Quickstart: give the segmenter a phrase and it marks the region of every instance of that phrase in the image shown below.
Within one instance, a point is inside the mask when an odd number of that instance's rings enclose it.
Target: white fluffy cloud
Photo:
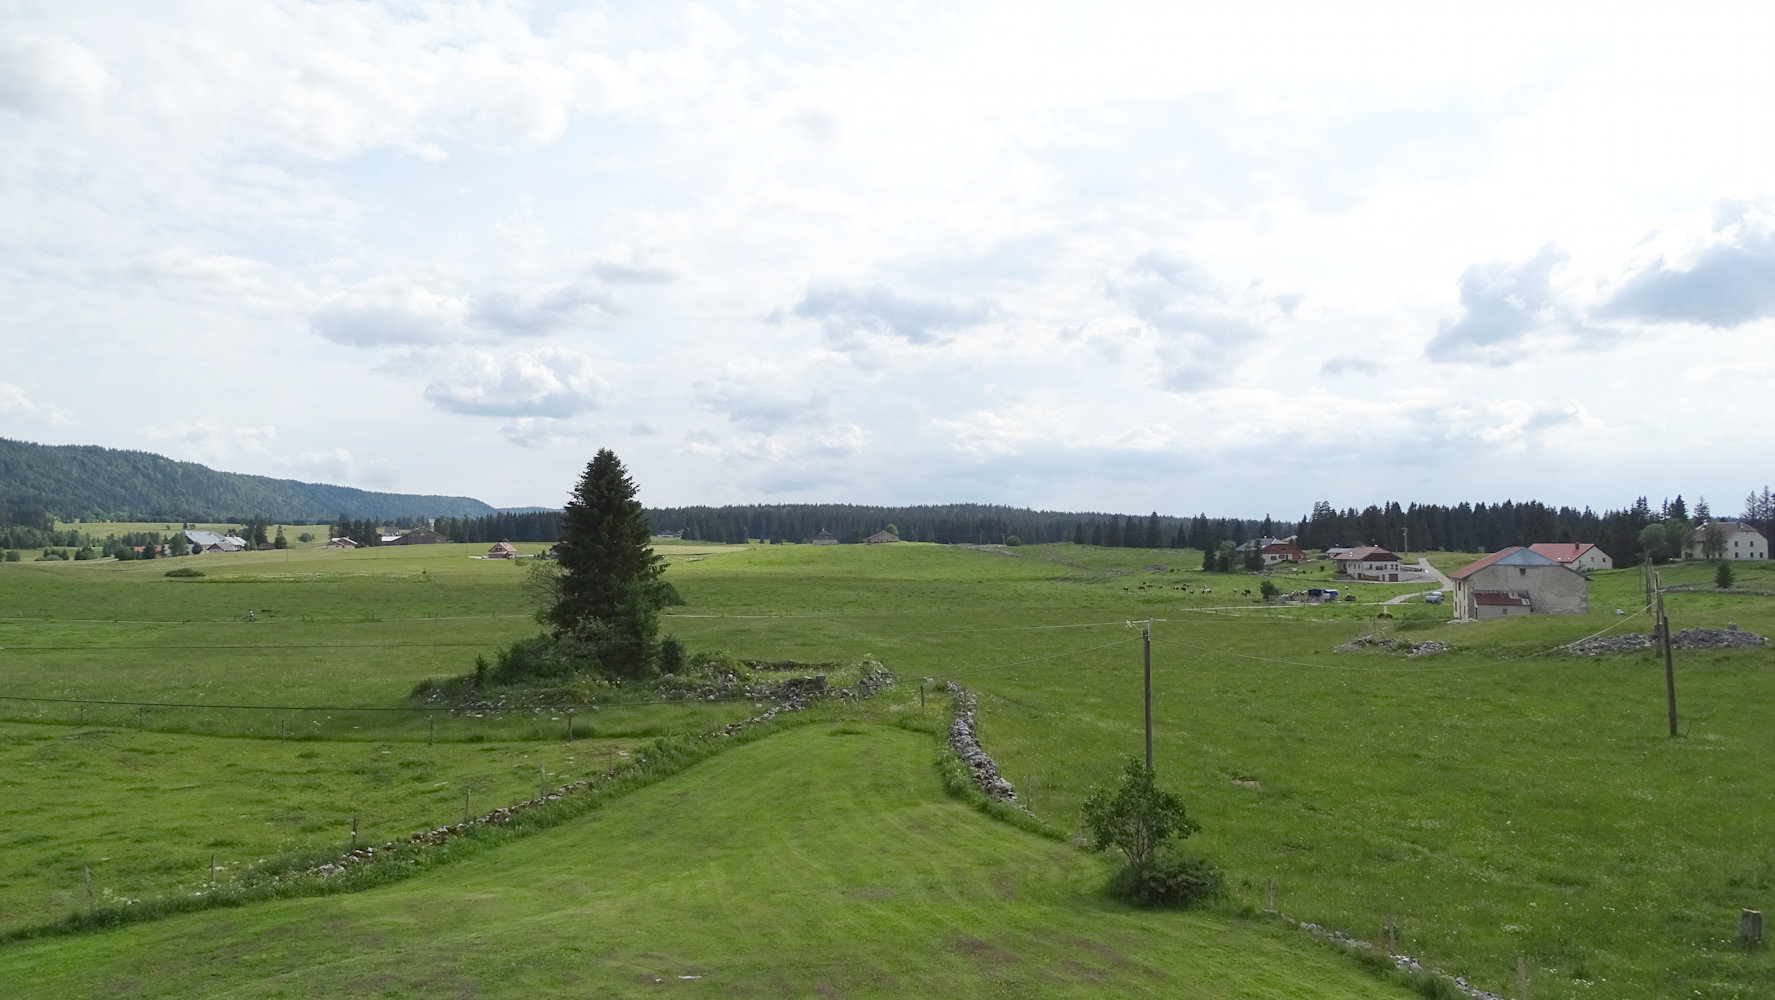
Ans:
[[[441,370],[425,387],[425,397],[435,406],[445,411],[476,416],[566,418],[600,407],[608,384],[596,374],[591,358],[579,352],[562,348],[542,348],[526,352],[504,352],[476,349],[459,350],[438,358]]]

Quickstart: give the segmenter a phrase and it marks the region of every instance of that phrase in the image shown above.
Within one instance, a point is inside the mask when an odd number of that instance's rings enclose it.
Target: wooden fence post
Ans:
[[[1741,913],[1740,930],[1742,942],[1748,947],[1756,947],[1760,945],[1763,927],[1763,918],[1760,911],[1748,909],[1743,909]]]

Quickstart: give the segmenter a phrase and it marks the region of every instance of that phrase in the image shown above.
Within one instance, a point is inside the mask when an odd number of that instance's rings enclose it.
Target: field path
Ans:
[[[1438,569],[1431,564],[1427,558],[1419,558],[1418,565],[1422,571],[1436,579],[1438,583],[1438,590],[1446,592],[1453,589],[1452,581]],[[1381,603],[1390,605],[1402,604],[1431,592],[1427,590],[1398,595]]]

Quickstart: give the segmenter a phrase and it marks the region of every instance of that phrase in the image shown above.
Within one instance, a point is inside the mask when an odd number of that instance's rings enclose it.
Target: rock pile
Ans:
[[[1690,649],[1714,649],[1756,647],[1768,645],[1768,638],[1729,626],[1723,629],[1707,628],[1695,628],[1678,631],[1671,636],[1671,645],[1675,648]],[[1638,633],[1628,633],[1619,635],[1594,637],[1569,644],[1563,648],[1575,654],[1590,656],[1638,651],[1653,647],[1656,641],[1654,635]]]
[[[1378,637],[1370,633],[1365,633],[1337,646],[1336,651],[1360,651],[1368,648],[1375,647],[1391,652],[1402,652],[1409,657],[1415,657],[1438,654],[1448,651],[1450,647],[1445,643],[1435,640],[1429,640],[1413,643],[1389,637]]]
[[[949,731],[949,745],[970,770],[980,790],[989,797],[1003,801],[1015,802],[1017,797],[1014,786],[999,775],[994,761],[981,747],[976,734],[977,699],[962,686],[952,681],[946,683],[946,689],[955,699],[955,715]]]

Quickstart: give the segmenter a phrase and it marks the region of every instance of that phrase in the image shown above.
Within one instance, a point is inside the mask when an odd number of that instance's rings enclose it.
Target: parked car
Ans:
[[[1443,604],[1445,595],[1442,591],[1432,591],[1424,594],[1424,599],[1425,603],[1435,605]]]

